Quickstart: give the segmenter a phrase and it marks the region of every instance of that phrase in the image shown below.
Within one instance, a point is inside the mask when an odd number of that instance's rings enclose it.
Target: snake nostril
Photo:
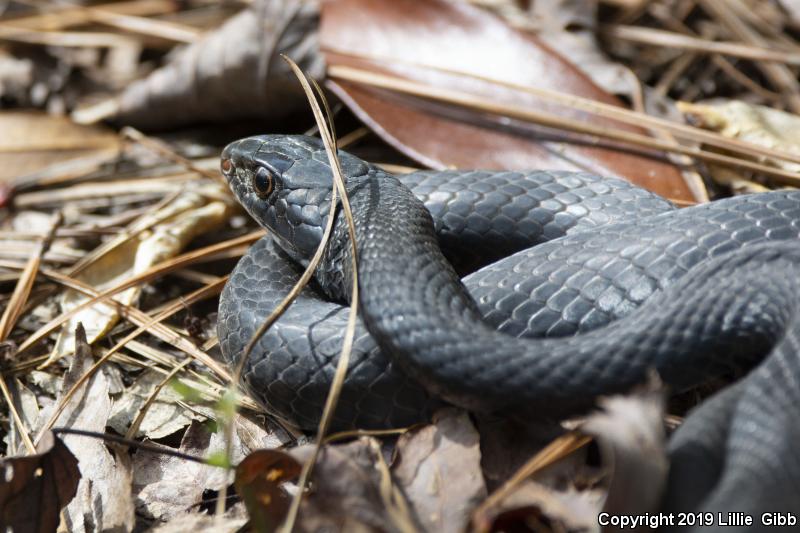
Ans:
[[[233,164],[231,160],[227,158],[221,160],[221,169],[223,173],[228,174],[233,168]]]

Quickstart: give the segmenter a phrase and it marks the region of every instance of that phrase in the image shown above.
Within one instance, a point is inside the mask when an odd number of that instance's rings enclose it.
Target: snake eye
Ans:
[[[259,167],[256,172],[253,178],[253,188],[258,196],[263,199],[267,197],[273,191],[273,177],[270,171],[263,167]]]
[[[226,158],[227,159],[222,159],[221,164],[221,169],[224,175],[225,174],[229,174],[233,169],[233,164],[231,160]]]

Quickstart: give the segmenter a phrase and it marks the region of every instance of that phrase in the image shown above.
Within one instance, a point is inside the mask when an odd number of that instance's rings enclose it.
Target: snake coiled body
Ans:
[[[690,471],[710,449],[720,460],[703,473],[704,484],[692,506],[699,509],[790,510],[797,501],[800,463],[783,459],[800,424],[797,381],[800,376],[797,347],[800,247],[800,192],[777,192],[734,199],[580,231],[516,254],[472,275],[469,292],[442,254],[429,212],[396,178],[343,153],[342,160],[355,220],[358,252],[361,315],[371,337],[403,370],[435,395],[471,409],[539,417],[560,417],[588,410],[598,395],[629,390],[654,369],[676,390],[716,377],[751,372],[738,385],[698,409],[674,438],[673,455]],[[313,249],[314,223],[322,227],[330,196],[330,171],[319,143],[305,138],[268,136],[246,140],[225,149],[223,167],[236,195],[253,215],[275,233],[274,237],[292,258],[303,261]],[[261,289],[256,261],[286,256],[264,244],[232,278],[221,305],[220,341],[232,360],[244,341],[239,333],[243,315],[234,318],[226,304],[256,314]],[[350,255],[344,218],[339,215],[324,258],[316,273],[319,288],[334,298],[347,299]],[[259,366],[281,343],[265,339],[250,364],[249,376],[259,376]],[[694,419],[714,420],[706,445],[699,438]],[[301,347],[317,353],[330,336],[314,337],[314,331]],[[751,476],[763,491],[758,496],[735,485]],[[252,178],[259,167],[268,170],[269,188]],[[578,331],[572,337],[518,338],[511,334],[560,335]],[[294,371],[310,376],[320,359]],[[673,468],[673,487],[681,484],[681,467]],[[302,203],[304,211],[287,216],[290,204]],[[328,308],[318,325],[338,314]],[[680,500],[671,491],[667,502]],[[387,398],[387,410],[396,396]]]
[[[441,248],[465,271],[521,249],[617,221],[643,217],[674,210],[670,203],[625,181],[572,172],[489,172],[473,171],[421,172],[402,176],[403,182],[423,201],[432,214]],[[261,338],[243,376],[251,392],[269,406],[271,411],[306,429],[315,429],[331,382],[347,318],[346,308],[311,288],[304,291],[277,324]],[[333,423],[340,428],[402,427],[424,420],[440,403],[382,353],[367,331],[359,324],[346,380]],[[236,267],[220,301],[220,339],[224,355],[233,360],[267,314],[276,307],[301,276],[302,268],[268,237],[256,243]],[[494,325],[529,336],[556,335],[583,325],[585,329],[602,324],[632,306],[619,301],[606,313],[577,317],[570,306],[558,320],[551,314],[529,317],[523,315],[531,297],[515,295],[514,273],[504,265],[487,269],[464,280]],[[537,303],[541,309],[565,304],[558,294],[549,301]],[[517,302],[522,302],[523,309],[514,309]]]

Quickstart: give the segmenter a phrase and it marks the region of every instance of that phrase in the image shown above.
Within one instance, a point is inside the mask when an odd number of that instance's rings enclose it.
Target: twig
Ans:
[[[309,459],[304,463],[298,483],[299,490],[293,497],[287,516],[279,531],[285,533],[291,533],[298,515],[300,504],[306,485],[315,465],[336,406],[344,379],[348,368],[356,324],[359,294],[358,293],[358,275],[357,246],[354,222],[343,175],[335,149],[336,144],[332,137],[332,131],[325,127],[325,120],[308,82],[299,67],[292,61],[284,56],[303,87],[319,127],[332,172],[335,189],[339,189],[343,210],[346,220],[350,239],[352,268],[351,293],[347,327],[333,380],[331,384],[317,432],[317,442]]]
[[[761,156],[792,162],[800,163],[800,155],[785,151],[770,148],[726,137],[717,133],[613,105],[569,94],[511,82],[464,71],[455,70],[434,65],[410,62],[379,56],[353,54],[333,49],[335,53],[379,64],[384,63],[388,65],[394,62],[409,66],[442,72],[451,75],[471,78],[506,87],[533,95],[547,101],[640,127],[667,129],[677,137],[691,141],[700,142],[725,150],[736,152],[755,158]],[[373,73],[365,69],[341,66],[333,66],[328,68],[330,76],[368,84]],[[401,81],[408,81],[403,78],[395,78]],[[375,74],[379,76],[390,77],[385,75]],[[426,96],[423,92],[419,96]]]
[[[224,185],[226,185],[224,178],[217,172],[210,172],[197,166],[190,160],[178,154],[163,142],[152,138],[145,135],[134,128],[128,126],[121,130],[121,135],[134,141],[160,154],[190,170]]]
[[[132,441],[127,438],[105,433],[99,433],[80,429],[61,427],[52,428],[53,433],[59,435],[74,435],[88,437],[121,444],[125,446],[134,448],[156,454],[170,456],[205,465],[223,468],[220,465],[212,464],[202,458],[191,455],[163,446],[158,446],[142,442]]]
[[[754,45],[745,45],[733,42],[719,42],[654,28],[622,25],[609,25],[602,28],[602,33],[608,37],[656,46],[713,54],[718,54],[758,61],[768,61],[784,63],[791,65],[800,65],[800,54],[791,52],[785,52]]]

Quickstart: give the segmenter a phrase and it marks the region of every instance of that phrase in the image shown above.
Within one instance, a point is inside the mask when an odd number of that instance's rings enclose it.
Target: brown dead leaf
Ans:
[[[284,520],[289,509],[291,498],[282,486],[283,482],[295,480],[300,474],[302,466],[296,459],[287,453],[274,450],[257,450],[242,460],[236,468],[236,474],[234,483],[236,491],[247,507],[252,527],[257,531],[275,531]]]
[[[402,500],[391,499],[385,490],[393,484],[386,476],[386,470],[379,467],[382,460],[379,443],[371,438],[364,437],[347,444],[322,447],[312,478],[313,489],[305,496],[301,505],[296,530],[311,532],[323,530],[365,532],[407,532],[420,530],[408,513]],[[314,448],[310,445],[293,449],[290,453],[301,462],[309,460]],[[403,497],[392,491],[394,496]]]
[[[0,182],[35,172],[53,164],[87,156],[108,153],[116,153],[119,149],[119,138],[114,132],[102,126],[84,126],[75,124],[66,118],[33,111],[3,111],[0,115]]]
[[[473,415],[480,435],[481,457],[481,464],[483,475],[489,491],[493,491],[499,487],[524,465],[527,461],[546,445],[564,431],[559,425],[551,422],[541,423],[525,422],[492,416],[486,416],[479,414]]]
[[[397,445],[397,460],[393,468],[393,473],[413,507],[418,518],[426,530],[459,533],[468,526],[471,510],[488,495],[481,471],[481,455],[478,433],[470,421],[467,413],[450,407],[436,413],[432,424],[401,435]]]
[[[12,457],[4,459],[0,462],[4,475],[0,483],[0,527],[4,531],[43,533],[55,531],[60,521],[60,510],[74,498],[81,476],[78,467],[78,460],[58,437],[48,431],[43,437],[37,447],[37,454],[23,457]]]
[[[667,468],[663,429],[664,397],[660,384],[655,381],[630,395],[609,397],[599,401],[602,410],[589,416],[580,426],[580,433],[572,432],[559,437],[529,460],[508,482],[489,497],[474,513],[473,526],[476,531],[506,531],[520,528],[536,531],[599,531],[598,514],[603,511],[612,514],[640,514],[653,511],[658,505],[666,482]],[[601,466],[594,466],[589,460],[586,435],[592,436],[600,449]]]
[[[548,103],[528,93],[482,79],[458,75],[430,68],[435,67],[527,86],[557,90],[616,105],[620,102],[598,88],[587,77],[532,35],[513,29],[487,12],[464,4],[435,0],[424,2],[409,0],[345,0],[323,3],[321,41],[329,67],[353,67],[380,74],[388,74],[439,89],[454,90],[502,104],[543,111],[610,129],[642,133],[641,129]],[[344,79],[334,79],[330,86],[356,114],[387,141],[411,157],[430,167],[516,169],[533,168],[578,169],[622,177],[665,196],[686,201],[695,199],[677,169],[669,164],[619,149],[588,145],[574,136],[546,131],[541,128],[507,120],[491,121],[484,114],[386,93]]]
[[[482,504],[475,509],[472,518],[473,531],[478,532],[520,530],[527,531],[598,531],[597,514],[602,505],[605,491],[596,485],[600,474],[588,464],[585,446],[574,448],[571,433],[553,441],[532,457]],[[546,458],[555,452],[559,458],[555,463]],[[565,443],[566,451],[559,450]]]
[[[316,2],[288,2],[281,0],[259,0],[250,7],[231,18],[219,28],[176,54],[170,62],[144,79],[132,84],[114,101],[76,112],[72,115],[81,122],[91,122],[110,117],[119,123],[142,129],[168,129],[191,123],[245,119],[277,119],[305,107],[305,100],[286,63],[278,58],[279,53],[287,54],[314,77],[322,76],[322,62],[317,46],[318,7]]]

